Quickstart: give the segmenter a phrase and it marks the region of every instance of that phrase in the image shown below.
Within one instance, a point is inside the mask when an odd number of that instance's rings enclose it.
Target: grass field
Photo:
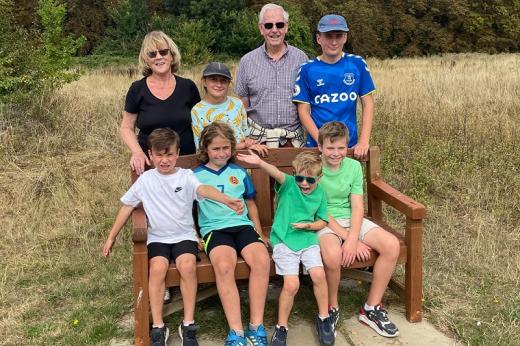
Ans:
[[[383,177],[391,184],[427,205],[428,209],[424,240],[424,274],[425,315],[439,328],[470,345],[512,345],[520,339],[520,102],[520,55],[451,55],[440,57],[368,61],[378,89],[376,95],[376,119],[371,143],[381,146]],[[101,246],[118,208],[118,199],[128,185],[128,155],[117,134],[125,93],[136,75],[94,70],[54,95],[35,101],[32,118],[0,107],[0,221],[0,344],[73,345],[107,344],[113,338],[130,338],[133,331],[120,321],[131,309],[131,272],[130,239],[127,231],[117,242],[113,256],[108,262],[100,257]],[[183,74],[198,81],[201,69],[194,69]],[[212,329],[224,335],[225,323],[220,320]],[[210,300],[207,304],[218,310],[218,300]],[[271,320],[274,310],[271,306],[268,311]]]

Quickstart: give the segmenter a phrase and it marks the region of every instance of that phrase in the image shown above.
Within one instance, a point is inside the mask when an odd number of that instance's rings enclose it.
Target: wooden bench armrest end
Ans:
[[[134,243],[147,242],[147,227],[146,216],[144,211],[142,207],[137,207],[132,213],[132,239]]]
[[[426,214],[426,209],[424,205],[403,194],[380,179],[375,179],[370,182],[370,185],[367,190],[378,199],[383,201],[403,214],[407,217],[413,220],[421,220],[425,218]]]

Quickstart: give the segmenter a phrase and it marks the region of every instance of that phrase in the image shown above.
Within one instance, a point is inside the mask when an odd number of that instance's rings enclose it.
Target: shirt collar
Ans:
[[[270,59],[272,59],[270,55],[268,54],[265,41],[264,42],[261,47],[266,56]],[[281,57],[285,56],[288,52],[288,45],[286,41],[284,41],[284,44],[285,48],[283,54],[282,53]]]

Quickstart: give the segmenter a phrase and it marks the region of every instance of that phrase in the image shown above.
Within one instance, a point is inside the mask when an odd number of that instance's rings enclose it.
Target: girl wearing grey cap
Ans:
[[[201,83],[204,89],[205,93],[203,100],[196,104],[191,110],[192,124],[192,129],[196,147],[199,148],[199,139],[203,129],[214,121],[220,121],[229,124],[234,132],[237,143],[236,149],[252,149],[263,155],[267,154],[268,148],[247,137],[249,132],[246,112],[242,102],[237,97],[228,96],[228,92],[232,77],[229,68],[224,64],[220,62],[212,62],[205,67],[202,74]]]

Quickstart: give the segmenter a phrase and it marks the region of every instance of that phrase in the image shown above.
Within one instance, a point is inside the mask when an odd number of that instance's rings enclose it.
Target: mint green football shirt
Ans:
[[[328,213],[336,219],[350,219],[351,215],[351,194],[359,195],[363,195],[363,174],[361,164],[356,160],[346,157],[341,162],[338,171],[331,171],[324,165],[322,169],[323,176],[321,178],[319,184],[325,192],[328,202]]]

